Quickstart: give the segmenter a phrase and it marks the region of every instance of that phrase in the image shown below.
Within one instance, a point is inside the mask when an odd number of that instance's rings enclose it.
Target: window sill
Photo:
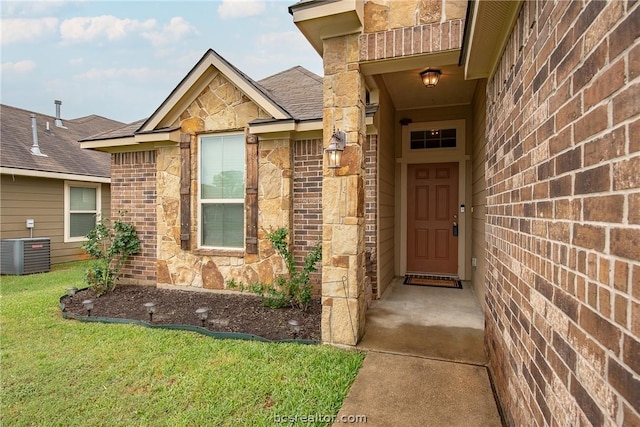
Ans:
[[[244,250],[238,249],[213,249],[199,248],[192,251],[193,255],[208,256],[225,256],[242,257],[246,256]]]

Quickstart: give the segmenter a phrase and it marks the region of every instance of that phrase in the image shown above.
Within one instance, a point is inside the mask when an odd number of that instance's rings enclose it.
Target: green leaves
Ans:
[[[320,242],[305,257],[302,271],[298,271],[297,264],[289,247],[288,238],[288,230],[283,227],[267,234],[267,238],[272,244],[274,248],[284,259],[288,274],[276,276],[272,285],[260,283],[254,283],[246,287],[242,284],[238,285],[235,281],[229,283],[229,287],[238,287],[242,290],[246,289],[263,298],[263,305],[272,308],[279,308],[289,305],[296,307],[304,311],[308,309],[312,296],[310,280],[310,273],[317,271],[316,264],[322,259],[322,250]]]
[[[97,295],[101,295],[114,289],[121,269],[130,256],[140,251],[140,242],[134,227],[120,219],[115,220],[111,229],[109,226],[109,219],[101,219],[95,228],[87,234],[87,240],[82,246],[91,258],[97,261],[85,272],[85,282],[93,288]],[[122,218],[126,212],[120,212]]]

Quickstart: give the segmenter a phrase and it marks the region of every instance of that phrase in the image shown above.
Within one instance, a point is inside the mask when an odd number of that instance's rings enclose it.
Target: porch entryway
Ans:
[[[402,277],[396,277],[381,299],[373,301],[366,314],[365,333],[357,347],[364,350],[385,352],[480,365],[485,365],[487,361],[484,349],[484,320],[482,308],[473,292],[470,282],[463,282],[463,289],[403,285]]]

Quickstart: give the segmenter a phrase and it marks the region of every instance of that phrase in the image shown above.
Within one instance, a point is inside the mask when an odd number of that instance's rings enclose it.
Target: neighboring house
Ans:
[[[60,102],[56,101],[56,116],[43,115],[5,105],[0,105],[0,172],[1,176],[0,199],[0,238],[49,237],[51,242],[51,263],[61,263],[85,258],[86,254],[81,247],[85,234],[95,226],[97,213],[109,217],[110,207],[110,155],[81,149],[78,140],[123,124],[119,122],[94,115],[64,121],[60,117]],[[34,219],[34,227],[31,231],[26,226],[26,219]]]
[[[168,286],[224,288],[227,280],[268,280],[283,267],[265,237],[267,230],[282,226],[290,229],[298,257],[320,237],[323,253],[320,289],[323,303],[322,336],[325,342],[354,345],[363,336],[367,298],[380,296],[394,277],[414,272],[456,276],[470,282],[486,312],[486,351],[507,420],[513,425],[634,425],[640,423],[640,178],[640,118],[640,4],[632,2],[538,2],[418,0],[302,1],[289,8],[295,23],[324,60],[323,79],[296,67],[256,83],[210,50],[150,118],[134,128],[86,140],[82,146],[112,152],[113,210],[126,200],[136,201],[130,218],[143,234],[144,254],[137,256],[127,272],[128,281]],[[329,170],[324,152],[337,129],[347,138],[340,168]],[[424,88],[423,71],[441,71],[436,87]]]

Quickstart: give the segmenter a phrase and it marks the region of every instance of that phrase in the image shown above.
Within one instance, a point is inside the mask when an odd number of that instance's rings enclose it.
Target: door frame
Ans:
[[[396,169],[399,173],[398,178],[400,191],[396,193],[399,198],[399,210],[396,217],[400,219],[396,223],[397,248],[398,270],[399,276],[404,276],[407,271],[407,217],[408,213],[407,180],[407,164],[448,163],[458,163],[458,210],[459,214],[458,243],[458,277],[464,280],[468,280],[467,257],[468,249],[471,245],[468,241],[467,225],[471,210],[471,204],[467,197],[471,183],[466,181],[471,178],[471,156],[466,154],[466,143],[467,137],[464,119],[454,120],[412,123],[402,127],[402,157],[396,160],[400,167]],[[456,148],[410,150],[410,131],[437,129],[443,128],[455,128],[457,137]],[[460,214],[460,207],[464,203],[466,212]]]

